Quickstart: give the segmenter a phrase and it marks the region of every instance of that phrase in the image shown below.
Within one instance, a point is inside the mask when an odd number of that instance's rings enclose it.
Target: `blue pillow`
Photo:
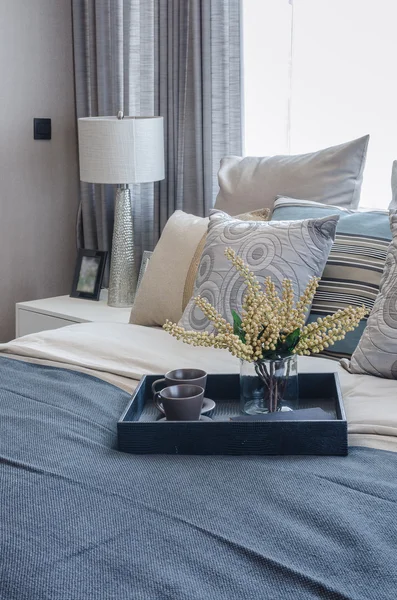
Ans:
[[[379,290],[379,286],[384,267],[388,247],[392,238],[388,211],[377,210],[363,211],[355,211],[334,206],[324,205],[315,202],[288,198],[279,198],[275,204],[272,220],[297,220],[320,217],[335,214],[339,215],[335,239],[310,311],[308,322],[312,322],[349,305],[356,306],[364,305],[371,311]],[[363,319],[357,329],[347,333],[346,338],[320,353],[321,355],[336,359],[348,358],[352,355],[366,326],[366,319]]]

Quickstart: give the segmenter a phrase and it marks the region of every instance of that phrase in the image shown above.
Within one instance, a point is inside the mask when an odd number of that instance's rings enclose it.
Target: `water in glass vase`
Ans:
[[[273,412],[284,410],[294,410],[298,408],[298,389],[297,358],[296,354],[276,359],[265,359],[254,362],[240,361],[240,407],[242,412],[249,415]]]

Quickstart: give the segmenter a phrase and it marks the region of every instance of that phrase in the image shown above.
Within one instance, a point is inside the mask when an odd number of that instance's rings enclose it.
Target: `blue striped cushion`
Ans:
[[[319,317],[331,314],[348,305],[357,306],[364,304],[371,311],[378,292],[380,281],[382,275],[387,252],[391,239],[391,233],[388,212],[380,210],[358,211],[332,206],[326,206],[315,202],[285,198],[278,198],[271,220],[296,220],[320,217],[337,213],[340,217],[337,227],[335,241],[332,248],[313,302],[308,322],[314,321]],[[354,351],[366,326],[366,319],[363,319],[356,330],[347,334],[345,339],[336,343],[320,354],[334,359],[349,358]]]

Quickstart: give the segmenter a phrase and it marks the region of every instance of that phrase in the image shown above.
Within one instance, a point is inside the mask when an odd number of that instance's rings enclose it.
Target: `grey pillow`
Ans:
[[[356,208],[359,203],[363,173],[369,139],[368,135],[347,143],[308,154],[299,155],[264,157],[243,157],[230,156],[222,159],[218,176],[220,190],[217,197],[215,207],[232,215],[254,209],[258,206],[272,208],[278,195],[305,199],[346,208]]]
[[[389,248],[381,281],[378,295],[367,322],[367,326],[351,359],[349,369],[352,373],[367,374],[393,379],[397,379],[397,209],[390,213],[390,222],[393,238]]]
[[[390,210],[394,209],[393,210],[397,209],[397,160],[395,160],[394,162],[393,160],[392,171],[391,181],[392,195],[392,200],[389,206]]]
[[[243,222],[235,219],[220,211],[211,210],[207,238],[198,269],[192,298],[186,307],[179,324],[189,330],[212,331],[213,327],[194,302],[193,297],[199,295],[205,298],[232,324],[232,308],[241,314],[243,294],[246,288],[244,281],[224,254],[225,248],[229,246],[244,260],[262,283],[267,276],[271,276],[279,291],[284,278],[291,278],[296,298],[301,295],[311,276],[321,276],[332,245],[339,216],[333,215],[322,218],[297,221],[259,222]]]

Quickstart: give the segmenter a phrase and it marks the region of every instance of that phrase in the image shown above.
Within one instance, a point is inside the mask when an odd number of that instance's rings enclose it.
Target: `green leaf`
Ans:
[[[286,338],[282,345],[282,350],[288,352],[292,352],[293,348],[294,349],[298,342],[300,337],[300,328],[297,328],[297,329],[290,333]]]
[[[267,327],[263,327],[261,331],[259,333],[257,337],[257,339],[260,339],[264,332],[265,332],[266,328]]]
[[[238,336],[240,340],[244,343],[245,343],[245,332],[242,330],[241,325],[242,320],[241,318],[236,311],[232,309],[233,323],[233,333]]]
[[[232,313],[234,326],[234,332],[237,336],[238,334],[238,330],[242,329],[241,328],[241,318],[236,311],[232,309]]]

